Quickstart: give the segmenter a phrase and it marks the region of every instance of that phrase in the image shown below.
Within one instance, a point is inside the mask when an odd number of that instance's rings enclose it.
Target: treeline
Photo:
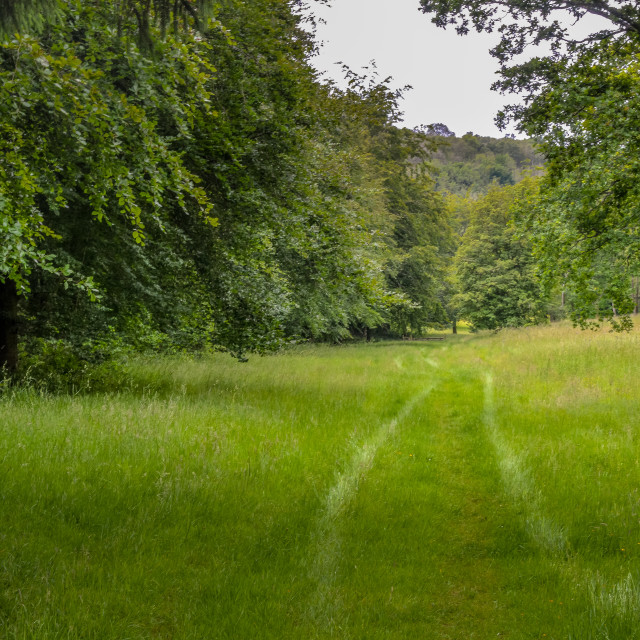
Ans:
[[[127,351],[225,350],[242,360],[250,352],[265,352],[302,339],[337,341],[352,337],[419,335],[429,328],[465,318],[476,329],[521,326],[568,314],[585,327],[595,318],[612,320],[619,329],[630,325],[625,314],[638,307],[637,161],[629,151],[637,144],[638,10],[628,3],[626,18],[610,12],[611,30],[574,43],[563,30],[540,28],[539,37],[566,49],[565,54],[504,68],[497,89],[526,93],[527,101],[500,114],[536,142],[454,135],[441,123],[421,131],[398,128],[400,92],[386,80],[363,77],[345,68],[346,89],[321,81],[310,63],[315,51],[312,20],[302,0],[151,0],[141,3],[136,0],[19,0],[0,4],[0,363],[13,374],[48,365],[62,372]],[[503,63],[512,59],[557,3],[540,1],[523,10],[518,3],[504,3],[513,22],[494,53]],[[440,26],[472,20],[478,29],[491,29],[501,3],[420,1]],[[589,10],[576,3],[565,3],[578,20]],[[602,34],[620,44],[616,50],[603,45]],[[545,175],[535,176],[542,155],[545,159]]]
[[[451,321],[464,320],[475,330],[526,326],[564,317],[570,308],[558,303],[558,291],[543,288],[539,275],[531,241],[514,222],[515,209],[538,196],[539,178],[544,172],[544,158],[538,153],[533,140],[518,140],[511,137],[497,138],[483,137],[469,133],[459,138],[444,123],[435,123],[425,129],[425,133],[436,147],[429,158],[436,188],[444,195],[450,224],[454,234],[454,249],[449,260],[446,310]]]
[[[475,280],[475,295],[460,295],[461,308],[469,315],[473,299],[481,299],[476,286],[498,287],[501,269],[511,264],[525,270],[532,257],[540,294],[556,302],[548,308],[548,316],[565,311],[580,327],[599,327],[606,320],[615,331],[632,327],[631,314],[640,309],[640,253],[638,216],[640,164],[636,150],[640,141],[638,125],[640,70],[640,5],[631,1],[580,2],[553,0],[487,2],[480,0],[419,0],[423,11],[439,27],[455,29],[461,36],[474,30],[501,34],[491,52],[500,67],[494,90],[518,95],[520,99],[497,115],[499,125],[513,124],[521,134],[534,140],[545,159],[545,172],[536,186],[514,199],[510,215],[515,233],[511,239],[492,224],[490,212],[486,224],[474,225],[472,215],[463,242],[471,246],[466,250],[467,264],[486,255],[487,239],[491,238],[494,259],[473,269],[456,269],[458,285]],[[511,298],[511,308],[538,295],[534,290],[517,286],[517,272],[511,272],[513,286],[521,295]],[[499,309],[502,296],[486,303]],[[521,242],[527,252],[517,252],[513,241]],[[458,207],[457,219],[465,220],[464,207]],[[597,23],[584,20],[597,15]]]
[[[448,202],[452,221],[457,232],[457,249],[451,263],[452,295],[450,306],[452,316],[466,320],[475,329],[498,329],[544,323],[550,319],[559,320],[571,310],[558,303],[558,290],[545,288],[540,278],[531,240],[513,220],[515,212],[537,198],[539,190],[539,178],[524,177],[518,184],[506,186],[491,185],[483,195],[462,197],[450,195]]]
[[[16,371],[23,351],[23,367],[50,356],[62,367],[132,349],[224,349],[237,356],[270,350],[296,339],[338,340],[351,335],[369,335],[372,330],[394,335],[446,321],[447,267],[454,240],[444,201],[423,166],[431,147],[423,134],[397,127],[399,94],[386,83],[363,78],[347,70],[348,89],[320,82],[309,62],[316,44],[299,2],[284,0],[224,0],[207,7],[206,3],[56,0],[42,3],[20,2],[0,15],[5,27],[0,54],[0,366]],[[34,20],[46,5],[51,9],[46,20]]]

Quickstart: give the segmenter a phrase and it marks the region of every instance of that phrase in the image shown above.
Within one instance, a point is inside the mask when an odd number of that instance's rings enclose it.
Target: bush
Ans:
[[[31,338],[21,344],[20,365],[16,378],[17,385],[31,386],[49,392],[76,393],[94,391],[108,391],[122,388],[126,375],[122,358],[116,359],[114,355],[119,354],[119,348],[114,348],[110,353],[105,344],[89,343],[77,346],[60,339]]]

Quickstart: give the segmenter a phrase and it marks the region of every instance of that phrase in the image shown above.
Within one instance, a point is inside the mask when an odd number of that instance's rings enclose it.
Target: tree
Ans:
[[[311,281],[303,304],[293,315],[302,335],[321,337],[323,330],[328,338],[341,339],[350,333],[369,336],[376,326],[386,334],[420,333],[426,326],[444,321],[440,292],[444,275],[445,249],[450,240],[450,231],[441,196],[435,191],[426,161],[435,143],[421,132],[398,128],[400,90],[392,89],[390,78],[379,79],[374,70],[368,77],[345,69],[348,84],[346,90],[327,85],[328,93],[319,96],[316,111],[324,121],[314,137],[316,150],[320,141],[327,145],[322,154],[326,169],[321,183],[325,213],[338,220],[348,212],[352,222],[339,233],[344,238],[350,238],[357,257],[355,265],[334,249],[332,270],[342,264],[351,264],[348,278],[341,278],[342,285],[333,289],[329,297],[319,283]],[[333,308],[333,315],[319,310]],[[333,238],[332,246],[341,247]]]
[[[369,213],[370,224],[383,242],[376,259],[382,263],[388,289],[396,294],[394,299],[389,299],[382,326],[384,331],[396,335],[414,334],[419,336],[427,326],[439,325],[447,321],[443,300],[448,253],[452,246],[451,231],[442,196],[436,192],[429,159],[437,144],[427,131],[394,127],[399,117],[398,101],[403,90],[393,92],[389,87],[389,78],[380,83],[374,81],[368,88],[364,79],[352,74],[352,85],[364,99],[360,108],[367,109],[367,116],[359,118],[361,130],[356,134],[357,142],[368,161],[361,163],[368,168],[364,185],[368,190],[378,194],[380,211],[375,218]]]
[[[389,133],[388,150],[392,152],[405,137],[404,145],[413,146],[413,153],[407,154],[415,163],[408,165],[395,161],[390,162],[390,170],[385,182],[385,192],[388,209],[392,217],[391,246],[392,256],[386,269],[388,281],[393,288],[406,296],[411,304],[402,304],[392,309],[391,324],[394,330],[401,335],[411,334],[420,335],[428,326],[438,326],[449,322],[443,300],[446,283],[447,262],[454,245],[451,228],[442,195],[435,191],[434,182],[428,172],[428,166],[415,161],[419,158],[418,151],[425,144],[421,134],[407,130],[401,131],[396,130]]]
[[[549,41],[555,54],[566,44],[577,46],[607,40],[625,41],[640,35],[640,8],[637,3],[614,0],[511,0],[501,1],[465,0],[420,0],[423,13],[433,14],[432,22],[440,27],[454,26],[459,35],[465,35],[473,28],[478,31],[498,31],[501,35],[501,41],[491,53],[503,62],[523,53],[527,46]],[[611,24],[581,40],[572,39],[563,17],[570,17],[573,25],[589,14],[597,16]]]
[[[212,260],[209,243],[196,243],[215,298],[212,302],[217,328],[214,335],[221,345],[230,345],[235,353],[265,346],[277,346],[291,338],[340,339],[348,335],[351,324],[378,323],[387,294],[376,255],[369,255],[373,232],[367,221],[357,167],[361,158],[354,130],[361,131],[374,116],[386,121],[397,102],[374,82],[371,97],[352,90],[347,96],[333,87],[319,84],[308,60],[314,45],[308,33],[300,28],[300,17],[292,12],[290,3],[279,0],[265,0],[250,3],[226,2],[217,16],[234,39],[230,42],[220,30],[210,33],[212,51],[218,69],[212,99],[221,119],[212,125],[217,135],[195,137],[185,153],[212,195],[220,225],[212,232],[216,258]]]
[[[272,350],[297,337],[338,340],[356,330],[393,322],[401,309],[412,311],[411,324],[418,327],[442,314],[439,294],[447,232],[442,203],[418,161],[432,144],[423,134],[396,129],[401,94],[384,81],[349,73],[347,90],[320,83],[309,61],[316,45],[301,16],[299,0],[221,0],[212,4],[214,14],[205,22],[205,3],[125,0],[56,0],[56,17],[30,28],[26,17],[36,4],[22,0],[10,19],[25,31],[5,38],[0,47],[0,305],[0,364],[16,368],[18,323],[24,345],[61,341],[78,353],[97,358],[114,344],[128,348],[224,348],[241,359],[246,352]]]
[[[546,300],[540,284],[535,275],[535,262],[532,256],[530,244],[525,239],[518,237],[515,230],[509,223],[511,207],[516,200],[535,190],[535,182],[527,180],[514,187],[492,188],[485,196],[474,203],[470,223],[463,237],[454,261],[455,277],[458,292],[454,299],[454,304],[459,316],[470,321],[475,329],[495,329],[539,323],[546,320]]]
[[[638,260],[638,211],[640,167],[634,150],[640,142],[636,118],[640,116],[638,54],[640,50],[640,6],[635,2],[593,0],[588,2],[554,1],[467,2],[443,0],[422,0],[422,7],[439,26],[453,25],[461,35],[470,30],[498,30],[502,39],[492,52],[501,63],[501,78],[494,86],[499,90],[524,94],[523,104],[507,107],[497,118],[501,125],[512,119],[521,131],[537,139],[547,160],[547,174],[541,186],[540,199],[521,208],[517,217],[523,230],[530,235],[549,289],[560,279],[575,295],[574,320],[585,326],[590,317],[613,319],[614,326],[623,326],[629,322],[616,320],[616,314],[631,309],[630,279],[640,271]],[[566,23],[579,21],[589,14],[602,18],[602,28],[578,40]],[[529,44],[548,43],[551,54],[507,66]]]
[[[530,140],[516,140],[508,138],[497,139],[468,134],[460,138],[454,137],[437,137],[438,146],[428,162],[433,165],[437,189],[462,196],[467,195],[475,196],[485,194],[491,184],[507,185],[517,183],[524,175],[538,172],[544,158],[535,152],[534,143]]]
[[[432,136],[438,136],[446,138],[449,137],[455,137],[455,133],[450,130],[445,124],[441,123],[434,123],[427,126],[426,129],[426,134]]]
[[[39,29],[45,24],[56,16],[58,5],[57,0],[0,0],[0,36],[11,36],[17,32],[21,32],[26,30]]]
[[[29,293],[33,271],[43,271],[96,297],[92,276],[72,269],[69,262],[51,248],[66,225],[84,219],[83,235],[88,239],[90,226],[99,222],[112,226],[126,225],[134,244],[144,245],[147,228],[162,227],[168,207],[173,205],[214,224],[206,194],[196,183],[200,180],[186,169],[178,150],[172,148],[171,137],[156,124],[161,111],[168,129],[184,131],[196,110],[210,111],[210,99],[200,71],[210,66],[202,54],[203,47],[195,41],[175,47],[169,40],[164,46],[173,48],[174,55],[154,61],[142,58],[125,40],[116,38],[109,29],[109,15],[97,7],[69,1],[64,19],[48,26],[41,39],[17,35],[0,47],[0,146],[3,162],[0,172],[0,280],[3,284],[4,318],[14,317],[15,295]],[[0,345],[0,365],[16,368],[15,329],[2,336],[12,342]],[[155,67],[162,67],[161,74],[148,73]],[[134,96],[131,88],[135,81],[139,92]],[[179,94],[191,99],[181,101]]]
[[[201,27],[214,3],[210,0],[113,0],[110,8],[121,30],[130,19],[135,20],[139,35],[146,43],[150,43],[151,33],[150,28],[153,21],[159,26],[164,34],[170,26],[175,34],[182,28]],[[0,0],[0,36],[10,36],[18,32],[23,33],[31,31],[39,32],[54,20],[61,19],[64,14],[64,4],[56,0]]]

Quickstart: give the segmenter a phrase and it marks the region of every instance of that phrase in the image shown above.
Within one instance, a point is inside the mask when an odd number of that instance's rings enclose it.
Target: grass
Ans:
[[[640,638],[640,379],[636,374],[640,334],[585,333],[558,325],[485,335],[463,335],[440,342],[379,343],[342,347],[305,347],[242,364],[221,356],[198,360],[162,359],[131,363],[120,392],[50,396],[27,388],[0,396],[0,639],[270,638],[455,639],[477,638],[618,640]]]

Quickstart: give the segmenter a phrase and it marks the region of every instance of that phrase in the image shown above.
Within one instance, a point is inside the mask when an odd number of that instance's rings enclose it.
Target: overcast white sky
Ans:
[[[318,70],[327,72],[328,77],[340,81],[342,77],[338,60],[357,71],[375,59],[381,77],[394,76],[394,86],[412,85],[414,89],[406,94],[402,105],[405,116],[404,124],[410,127],[442,121],[459,136],[469,131],[482,135],[503,136],[492,122],[496,112],[514,98],[500,95],[490,90],[498,64],[487,52],[496,42],[496,37],[488,34],[470,34],[464,37],[458,36],[453,29],[444,31],[432,24],[429,17],[418,10],[419,0],[332,0],[332,7],[317,6],[313,11],[326,22],[319,25],[317,36],[324,44],[314,64]]]
[[[357,71],[375,59],[381,77],[393,76],[395,88],[410,84],[414,89],[406,94],[402,105],[405,116],[404,124],[409,127],[438,122],[444,123],[459,136],[471,131],[477,134],[501,137],[514,131],[501,132],[494,126],[493,117],[502,106],[517,101],[514,95],[502,96],[490,90],[498,67],[498,62],[489,55],[489,49],[497,43],[496,35],[471,33],[463,37],[457,35],[454,29],[442,30],[432,24],[429,17],[419,11],[419,0],[331,0],[331,7],[316,5],[313,12],[326,21],[318,27],[317,37],[324,45],[314,63],[317,68],[339,83],[343,79],[338,60]],[[583,35],[610,25],[599,19],[589,16],[571,28],[573,35]]]

